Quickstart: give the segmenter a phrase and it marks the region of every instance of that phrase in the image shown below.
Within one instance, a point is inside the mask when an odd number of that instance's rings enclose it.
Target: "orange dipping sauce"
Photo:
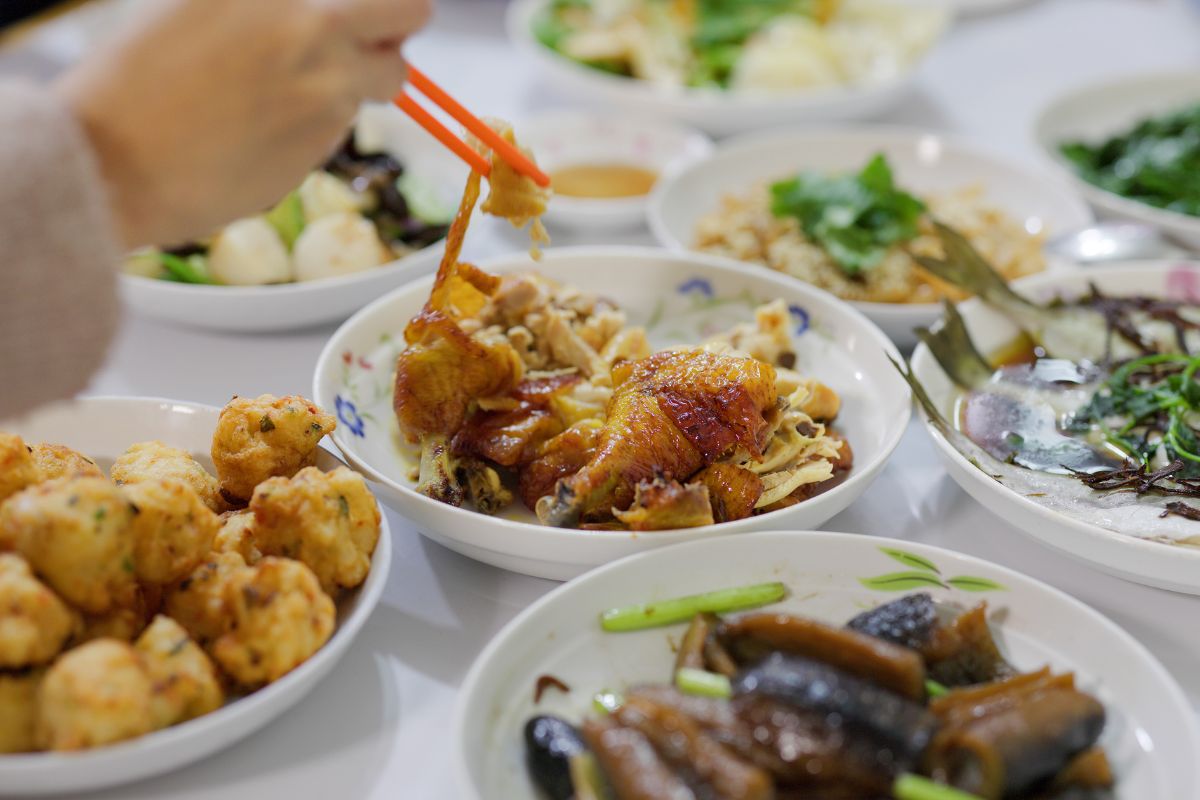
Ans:
[[[556,194],[572,197],[595,199],[607,199],[643,196],[649,193],[658,177],[658,172],[643,167],[618,163],[584,164],[565,167],[550,173],[552,188]]]

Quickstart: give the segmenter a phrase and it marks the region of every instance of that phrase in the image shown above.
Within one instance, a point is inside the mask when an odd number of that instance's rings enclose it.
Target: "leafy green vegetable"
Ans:
[[[690,620],[697,613],[723,613],[766,605],[780,601],[787,595],[787,587],[779,581],[712,591],[701,594],[669,599],[649,604],[642,604],[607,610],[601,614],[602,629],[609,632],[633,631]]]
[[[826,175],[808,172],[771,185],[771,210],[776,217],[796,217],[807,236],[823,248],[848,276],[854,277],[877,265],[892,245],[913,239],[918,235],[918,222],[925,209],[923,202],[895,186],[891,169],[883,154],[878,154],[857,174]]]
[[[396,185],[406,202],[411,215],[427,225],[447,225],[453,220],[453,210],[441,202],[433,186],[409,172],[406,172],[397,179]]]
[[[215,284],[214,280],[209,276],[206,257],[199,254],[194,254],[184,258],[165,252],[159,254],[160,261],[167,273],[168,279],[173,281],[194,284]]]
[[[285,245],[290,252],[306,225],[306,219],[301,199],[297,190],[290,193],[265,215],[267,220],[279,234]]]
[[[1074,141],[1061,143],[1058,148],[1084,180],[1110,192],[1157,207],[1200,217],[1200,104],[1173,113],[1145,119],[1129,130],[1097,144]]]
[[[948,693],[949,689],[944,685],[932,679],[925,679],[925,685],[926,693],[930,698],[934,698],[942,696]]]
[[[675,685],[683,693],[701,696],[719,698],[728,698],[732,696],[732,688],[730,679],[724,675],[694,668],[680,668],[675,674]]]
[[[977,796],[915,774],[907,773],[898,777],[892,786],[892,793],[896,800],[982,800]]]

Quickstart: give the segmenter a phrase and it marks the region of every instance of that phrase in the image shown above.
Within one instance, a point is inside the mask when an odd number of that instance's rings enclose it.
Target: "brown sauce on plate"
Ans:
[[[659,176],[657,172],[635,165],[616,163],[594,163],[568,166],[552,171],[550,175],[553,189],[557,194],[570,197],[597,199],[610,199],[642,196],[647,195]]]

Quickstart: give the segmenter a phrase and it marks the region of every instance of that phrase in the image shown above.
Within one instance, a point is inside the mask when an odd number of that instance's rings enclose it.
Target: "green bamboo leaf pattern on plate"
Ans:
[[[941,581],[936,575],[931,574],[927,571],[903,571],[880,575],[868,578],[859,578],[860,583],[868,589],[891,592],[933,587],[946,588],[946,584]]]
[[[940,571],[935,564],[923,557],[909,552],[897,549],[884,547],[879,547],[880,551],[897,561],[909,567],[934,573],[940,575]]]
[[[945,582],[955,588],[964,591],[973,592],[996,591],[1003,591],[1008,588],[1001,584],[982,577],[964,575],[948,578]]]

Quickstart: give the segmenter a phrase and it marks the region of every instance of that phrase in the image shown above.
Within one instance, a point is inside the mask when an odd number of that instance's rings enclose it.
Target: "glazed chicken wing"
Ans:
[[[560,526],[571,525],[582,516],[607,514],[611,508],[628,509],[638,484],[659,477],[684,479],[739,446],[753,458],[759,458],[771,415],[777,412],[775,370],[763,361],[731,355],[717,355],[698,350],[660,352],[642,360],[618,364],[613,370],[614,391],[599,442],[591,461],[575,474],[559,482],[553,495],[540,500],[537,513],[544,523]]]

